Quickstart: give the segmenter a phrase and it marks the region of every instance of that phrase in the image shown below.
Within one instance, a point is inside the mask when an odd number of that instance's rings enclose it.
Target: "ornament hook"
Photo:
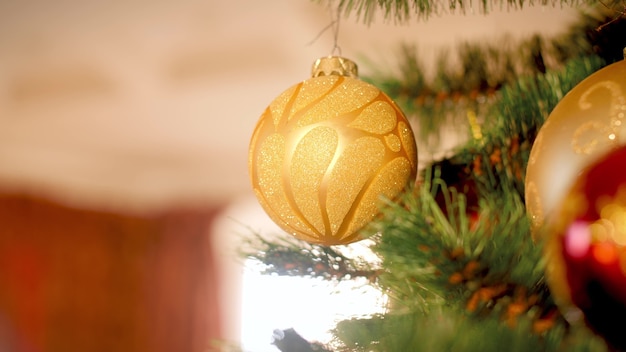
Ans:
[[[333,47],[329,56],[320,58],[316,60],[312,67],[311,76],[315,77],[332,75],[345,76],[354,78],[358,78],[358,67],[354,62],[341,56],[341,49],[338,44],[339,28],[341,13],[341,7],[334,8],[333,4],[333,0],[329,0],[328,5],[328,9],[332,20],[330,24],[325,27],[317,36],[314,41],[321,36],[322,33],[332,28],[333,34]]]
[[[336,13],[333,8],[332,0],[328,4],[328,9],[330,14],[331,22],[327,25],[316,35],[314,39],[309,42],[308,45],[312,44],[320,38],[322,34],[323,34],[331,28],[333,32],[333,45],[330,56],[341,56],[341,48],[338,44],[339,28],[341,13],[340,8],[337,8]]]
[[[331,14],[331,18],[335,17],[331,23],[333,31],[333,47],[331,51],[331,55],[341,56],[341,49],[338,43],[339,27],[341,15],[340,7],[336,9],[336,13],[332,13],[334,8],[332,4],[332,0],[329,3],[329,10]]]

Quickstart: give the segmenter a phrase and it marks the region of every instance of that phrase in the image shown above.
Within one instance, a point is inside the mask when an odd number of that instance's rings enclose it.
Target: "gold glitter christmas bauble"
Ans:
[[[527,211],[531,220],[533,235],[543,224],[545,218],[551,214],[577,176],[589,165],[603,155],[626,142],[626,61],[622,60],[606,67],[589,76],[567,93],[551,113],[539,132],[531,150],[526,172],[525,185],[525,198]]]
[[[254,191],[260,203],[272,220],[284,230],[302,240],[325,245],[346,244],[360,239],[358,231],[372,220],[379,212],[381,197],[393,199],[416,179],[417,150],[412,130],[404,115],[390,98],[374,86],[357,79],[356,64],[339,56],[319,59],[314,66],[313,77],[290,88],[278,96],[267,108],[258,121],[251,140],[249,152],[249,170]]]

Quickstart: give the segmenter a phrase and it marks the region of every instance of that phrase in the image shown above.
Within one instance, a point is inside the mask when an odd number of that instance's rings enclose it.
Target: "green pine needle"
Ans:
[[[414,312],[376,316],[370,319],[353,319],[340,322],[333,333],[337,338],[335,352],[384,352],[407,351],[417,352],[448,351],[478,352],[493,351],[529,352],[546,351],[590,352],[599,352],[606,351],[606,347],[602,340],[583,329],[577,329],[568,332],[563,329],[555,329],[544,335],[533,334],[530,320],[523,320],[513,329],[494,318],[488,318],[477,321],[462,312],[447,311],[435,313],[427,316]]]
[[[436,177],[422,185],[412,193],[408,193],[400,202],[389,204],[385,211],[385,217],[371,226],[369,230],[381,234],[380,241],[373,249],[383,260],[384,273],[380,275],[379,282],[404,305],[426,311],[430,309],[431,305],[454,302],[464,306],[473,290],[492,284],[504,283],[516,286],[522,286],[532,291],[542,286],[543,274],[543,262],[540,248],[532,241],[523,202],[516,193],[507,190],[484,196],[479,202],[475,217],[470,213],[465,197],[453,188],[449,189]],[[458,285],[453,278],[459,273],[467,272],[468,264],[476,268],[464,279],[464,285]]]
[[[497,1],[483,0],[476,2],[468,0],[356,0],[340,0],[338,7],[346,14],[355,14],[358,19],[366,23],[371,23],[378,13],[382,14],[383,18],[392,20],[399,23],[404,23],[411,19],[426,20],[431,16],[436,16],[446,14],[465,14],[471,11],[482,14],[487,14],[496,9],[518,10],[530,6],[562,6],[577,7],[586,4],[592,4],[596,2],[592,0],[504,0]]]

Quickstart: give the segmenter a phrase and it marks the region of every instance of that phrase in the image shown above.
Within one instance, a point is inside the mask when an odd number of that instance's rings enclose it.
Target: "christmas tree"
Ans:
[[[365,351],[597,351],[626,349],[626,344],[620,334],[619,312],[626,310],[626,301],[618,299],[626,280],[602,287],[599,295],[589,294],[591,309],[581,308],[584,318],[569,316],[557,286],[548,282],[548,242],[557,236],[555,227],[536,225],[530,212],[527,173],[531,153],[546,120],[566,95],[585,79],[624,58],[626,22],[622,19],[624,4],[564,2],[560,6],[581,7],[580,20],[559,38],[531,37],[513,47],[494,43],[466,43],[457,48],[459,65],[449,65],[450,56],[441,55],[434,74],[425,71],[413,47],[405,46],[400,60],[401,74],[381,73],[363,79],[380,88],[400,106],[412,123],[419,125],[422,139],[435,136],[442,125],[452,123],[467,126],[467,137],[450,156],[420,166],[418,182],[382,207],[382,214],[360,232],[374,244],[370,247],[380,261],[373,263],[346,256],[341,245],[327,246],[288,239],[271,241],[258,237],[254,249],[243,254],[265,263],[267,272],[282,275],[310,275],[336,280],[362,277],[387,294],[390,300],[386,313],[369,318],[342,321],[334,331],[337,340],[330,346],[311,345],[301,350]],[[335,5],[342,16],[367,23],[376,12],[400,23],[411,20],[423,20],[442,11],[468,11],[473,8],[485,13],[501,3],[483,1],[476,5],[463,1],[407,0],[401,1],[343,0]],[[577,289],[586,290],[602,281],[593,277]],[[505,6],[516,8],[528,5],[523,1],[508,1]],[[540,171],[558,175],[561,171],[556,163],[554,169]],[[572,225],[562,216],[553,222]],[[607,153],[597,153],[593,162]],[[567,209],[557,214],[569,214]]]

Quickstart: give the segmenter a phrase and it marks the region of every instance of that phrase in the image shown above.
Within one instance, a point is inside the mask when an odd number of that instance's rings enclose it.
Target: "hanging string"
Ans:
[[[333,33],[333,46],[331,50],[331,55],[341,56],[341,49],[338,44],[338,40],[340,19],[340,15],[341,11],[337,8],[336,12],[332,0],[328,2],[328,9],[330,13],[331,21],[328,25],[323,28],[307,45],[311,45],[317,41],[322,35],[330,29],[332,29]]]
[[[335,8],[332,4],[332,0],[329,3],[329,9],[331,18],[335,17],[331,23],[333,30],[333,47],[331,53],[332,55],[336,55],[341,56],[341,49],[338,44],[339,27],[340,21],[340,9],[336,9],[335,13],[337,14],[333,13]]]

